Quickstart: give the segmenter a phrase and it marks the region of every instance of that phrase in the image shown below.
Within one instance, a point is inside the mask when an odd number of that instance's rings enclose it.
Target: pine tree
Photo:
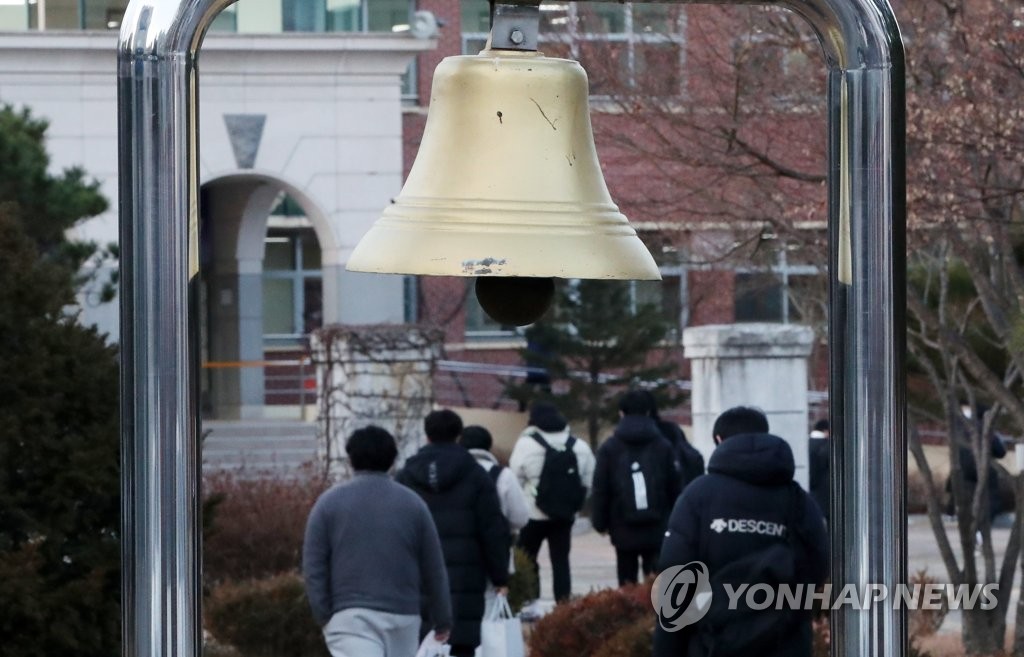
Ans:
[[[614,421],[617,416],[615,397],[631,385],[644,384],[666,403],[678,402],[678,393],[669,389],[668,379],[677,368],[674,362],[658,358],[656,354],[669,333],[671,325],[658,308],[649,304],[633,305],[628,281],[581,280],[576,283],[561,285],[554,306],[547,316],[526,330],[527,348],[520,353],[528,367],[544,370],[549,380],[538,381],[532,376],[525,384],[509,385],[509,394],[524,405],[536,398],[550,396],[570,421],[584,420],[591,445],[596,446],[603,423]]]
[[[82,218],[105,208],[105,201],[79,171],[52,177],[46,170],[48,162],[43,145],[45,124],[6,108],[0,110],[0,408],[0,638],[4,657],[68,656],[109,657],[120,652],[118,371],[115,352],[94,329],[81,326],[65,310],[73,300],[80,255],[89,248],[66,240],[63,232]]]

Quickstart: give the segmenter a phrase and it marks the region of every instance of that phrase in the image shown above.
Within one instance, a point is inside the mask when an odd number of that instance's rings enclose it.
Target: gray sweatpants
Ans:
[[[412,657],[417,653],[419,642],[420,616],[395,614],[362,608],[351,608],[335,613],[323,629],[327,647],[333,657]]]

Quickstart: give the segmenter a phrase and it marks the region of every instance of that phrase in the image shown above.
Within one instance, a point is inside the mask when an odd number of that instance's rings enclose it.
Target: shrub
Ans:
[[[647,657],[653,653],[653,635],[655,627],[655,617],[652,613],[636,619],[633,623],[621,629],[593,654],[593,657]]]
[[[932,635],[938,630],[949,611],[949,605],[948,598],[943,594],[939,610],[922,608],[910,610],[908,614],[908,635],[912,638],[918,638]],[[927,573],[927,569],[919,569],[910,579],[910,586],[919,586],[922,590],[929,585],[935,585],[937,580]]]
[[[813,620],[812,657],[830,657],[830,641],[831,637],[829,616],[821,615]],[[920,637],[911,630],[909,634],[907,657],[932,657],[931,653],[921,647]]]
[[[638,601],[637,586],[624,590],[602,590],[558,605],[548,614],[538,621],[529,638],[529,653],[531,657],[563,657],[567,655],[591,656],[606,642],[622,630],[631,626],[640,619],[652,615],[649,598],[644,602]]]
[[[309,511],[319,495],[326,487],[324,479],[310,470],[293,477],[244,478],[236,474],[221,472],[209,475],[204,480],[205,512],[213,516],[204,518],[206,529],[204,552],[204,579],[209,587],[222,582],[265,578],[276,574],[297,570],[301,562],[301,551],[306,521]]]
[[[217,643],[233,647],[246,657],[322,657],[328,655],[322,633],[312,617],[301,577],[293,572],[274,576],[266,579],[224,584],[215,588],[206,603],[205,612],[206,627]]]
[[[538,598],[539,594],[536,578],[536,567],[529,559],[525,551],[518,547],[512,549],[514,567],[514,571],[509,579],[508,590],[508,600],[513,613],[517,614],[526,604]]]

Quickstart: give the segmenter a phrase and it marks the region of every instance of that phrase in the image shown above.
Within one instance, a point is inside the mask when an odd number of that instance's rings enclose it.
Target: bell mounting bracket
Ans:
[[[538,47],[539,26],[540,18],[540,3],[530,3],[518,4],[506,2],[498,2],[493,5],[490,47],[494,49],[524,51],[536,51]]]

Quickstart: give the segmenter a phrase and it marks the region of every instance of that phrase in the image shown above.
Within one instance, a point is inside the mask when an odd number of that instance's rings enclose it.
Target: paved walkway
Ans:
[[[615,554],[608,538],[593,531],[586,519],[576,522],[570,558],[573,578],[573,594],[580,595],[595,590],[615,587],[617,583],[615,569]],[[937,582],[945,582],[949,580],[930,525],[926,516],[914,515],[908,520],[908,571],[911,575],[924,568]],[[538,559],[541,571],[541,608],[549,608],[553,605],[550,563],[544,547]],[[993,529],[997,568],[1001,562],[1010,529]],[[941,631],[960,632],[959,612],[950,612],[943,624]],[[944,526],[959,560],[960,553],[955,525],[948,521]],[[1015,580],[1011,609],[1015,608],[1019,590],[1019,582]]]

